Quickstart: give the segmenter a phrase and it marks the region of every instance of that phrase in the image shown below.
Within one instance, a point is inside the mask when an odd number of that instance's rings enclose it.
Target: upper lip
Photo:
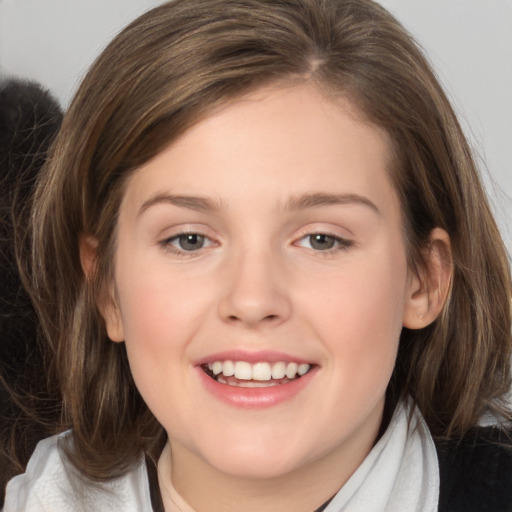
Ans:
[[[267,350],[251,352],[244,350],[229,350],[215,353],[205,356],[195,361],[195,365],[199,366],[217,361],[244,361],[250,363],[267,362],[271,363],[280,361],[287,362],[294,362],[300,364],[304,363],[313,364],[312,361],[290,354],[271,350]]]

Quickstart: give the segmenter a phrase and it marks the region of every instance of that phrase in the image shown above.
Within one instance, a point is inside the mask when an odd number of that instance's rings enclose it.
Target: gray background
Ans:
[[[510,252],[512,251],[512,0],[380,0],[383,5],[392,11],[413,34],[427,52],[452,100],[479,159],[497,219]],[[65,108],[79,81],[94,58],[114,35],[128,22],[142,12],[159,4],[162,0],[0,0],[0,79],[14,75],[37,80],[56,95]]]

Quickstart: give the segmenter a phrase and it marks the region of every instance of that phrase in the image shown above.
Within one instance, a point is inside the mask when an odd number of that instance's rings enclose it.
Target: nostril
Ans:
[[[278,319],[279,315],[272,314],[270,315],[264,316],[261,320],[257,320],[255,323],[262,321],[265,322],[272,322]],[[229,315],[228,317],[228,321],[232,322],[236,322],[241,321],[243,319],[236,315]]]

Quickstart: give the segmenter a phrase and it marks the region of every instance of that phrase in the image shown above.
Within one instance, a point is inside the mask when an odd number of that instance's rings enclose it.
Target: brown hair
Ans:
[[[449,300],[440,318],[423,330],[403,330],[397,363],[388,391],[392,398],[412,394],[435,436],[449,438],[463,435],[489,409],[510,418],[503,398],[510,386],[511,326],[511,282],[506,252],[491,214],[469,148],[456,117],[433,72],[411,37],[386,10],[369,0],[177,0],[146,13],[120,33],[91,67],[68,111],[37,192],[33,216],[32,291],[54,359],[64,399],[65,425],[74,428],[73,463],[88,475],[102,479],[122,474],[143,452],[153,452],[164,432],[139,395],[129,371],[124,345],[109,342],[102,317],[96,307],[97,298],[112,278],[117,215],[127,176],[219,105],[266,84],[309,79],[328,93],[348,97],[374,123],[384,129],[392,140],[394,159],[391,173],[402,204],[409,265],[420,273],[431,230],[437,226],[446,230],[451,238],[454,273]],[[91,234],[99,241],[95,276],[86,280],[79,260],[79,233]]]

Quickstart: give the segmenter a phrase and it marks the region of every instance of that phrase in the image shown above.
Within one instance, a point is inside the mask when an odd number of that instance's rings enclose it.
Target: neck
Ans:
[[[336,494],[359,466],[371,449],[377,434],[377,430],[371,441],[350,452],[341,449],[333,451],[322,458],[284,475],[270,478],[246,478],[221,472],[187,450],[176,441],[166,446],[159,461],[160,482],[163,501],[167,512],[173,510],[169,494],[166,490],[171,482],[178,494],[197,512],[225,512],[239,509],[242,502],[244,512],[281,512],[286,509],[298,512],[314,512]]]

